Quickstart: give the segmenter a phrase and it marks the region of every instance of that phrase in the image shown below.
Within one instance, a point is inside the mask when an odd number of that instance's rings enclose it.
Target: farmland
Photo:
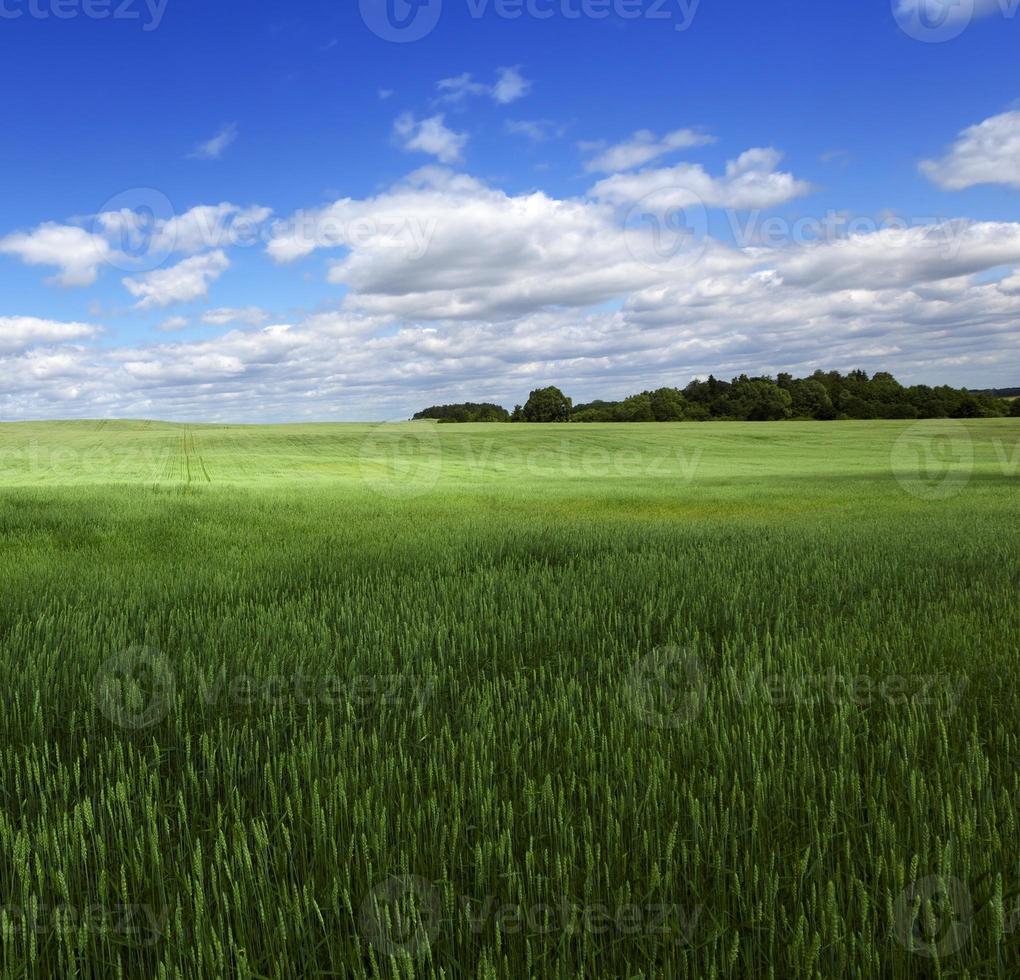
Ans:
[[[1020,642],[1020,418],[981,421],[562,425],[213,426],[131,422],[22,423],[0,426],[0,659],[6,687],[0,729],[0,966],[3,975],[469,977],[1009,977],[1020,971],[1020,716],[1017,691]]]

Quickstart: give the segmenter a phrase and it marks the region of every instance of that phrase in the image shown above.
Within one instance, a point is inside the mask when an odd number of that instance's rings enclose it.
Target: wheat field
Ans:
[[[0,652],[5,691],[0,723],[0,966],[3,976],[299,977],[1015,977],[1020,969],[1020,717],[1017,692],[1020,642],[1020,420],[664,425],[315,425],[260,427],[78,422],[0,425]]]

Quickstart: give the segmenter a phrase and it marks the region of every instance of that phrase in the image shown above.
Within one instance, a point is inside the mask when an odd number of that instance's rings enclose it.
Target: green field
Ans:
[[[0,620],[5,693],[0,722],[0,964],[3,976],[318,977],[1013,977],[1020,971],[1020,492],[1020,421],[609,425],[179,426],[141,421],[0,425]]]

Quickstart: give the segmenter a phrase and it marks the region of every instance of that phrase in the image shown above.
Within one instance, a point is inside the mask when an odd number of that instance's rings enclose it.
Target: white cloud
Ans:
[[[169,268],[157,270],[136,278],[124,278],[123,283],[132,295],[140,299],[135,308],[146,309],[155,306],[161,307],[206,297],[209,284],[218,278],[231,264],[222,249],[210,253],[189,258]]]
[[[454,132],[445,126],[445,116],[441,114],[419,121],[410,113],[404,113],[395,121],[394,132],[404,149],[410,151],[419,151],[436,157],[440,162],[448,164],[461,161],[462,152],[468,141],[467,134]]]
[[[523,77],[518,68],[512,67],[498,69],[497,80],[491,91],[492,98],[499,104],[509,104],[523,97],[530,91],[531,82]]]
[[[531,81],[525,78],[518,67],[504,67],[497,70],[496,78],[492,85],[476,81],[471,73],[464,73],[460,75],[440,80],[437,84],[439,102],[458,103],[470,97],[487,96],[499,105],[507,105],[527,95],[532,85]]]
[[[209,325],[221,326],[236,323],[251,326],[260,326],[268,321],[269,315],[258,307],[250,306],[243,308],[217,308],[206,311],[202,316],[202,322]]]
[[[198,205],[181,214],[166,218],[141,218],[136,212],[129,209],[100,213],[95,220],[108,238],[130,245],[134,253],[142,255],[168,255],[175,252],[187,255],[221,247],[253,245],[259,241],[260,227],[272,214],[272,209],[256,205],[243,207],[227,202],[214,205]]]
[[[23,350],[35,345],[70,341],[93,337],[99,332],[99,328],[89,324],[74,322],[62,322],[23,316],[0,316],[0,356]]]
[[[434,319],[513,315],[551,305],[579,306],[606,301],[655,276],[627,250],[623,230],[614,223],[612,209],[579,200],[557,200],[540,192],[513,197],[465,176],[427,167],[393,190],[361,205],[360,217],[370,226],[385,227],[396,215],[416,228],[430,229],[424,248],[412,249],[410,237],[400,248],[390,235],[367,236],[349,244],[349,255],[331,267],[330,281],[347,284],[355,291],[348,301],[352,307],[372,313]]]
[[[777,265],[784,282],[816,290],[913,288],[944,280],[955,279],[1020,261],[1020,223],[952,221],[908,229],[890,228],[821,244],[803,246],[783,256]]]
[[[230,123],[223,126],[212,138],[196,145],[188,156],[193,159],[215,160],[220,158],[228,147],[236,140],[239,132],[237,123]]]
[[[439,100],[445,102],[458,102],[471,96],[484,95],[490,91],[490,87],[482,83],[476,82],[471,73],[464,73],[460,75],[440,80],[437,84],[437,88],[440,93]]]
[[[1020,269],[1011,272],[1013,273],[1005,277],[998,283],[998,288],[1004,293],[1008,295],[1015,295],[1020,294]]]
[[[588,172],[615,173],[636,168],[673,151],[704,146],[715,142],[715,137],[690,129],[681,129],[666,134],[660,138],[648,130],[638,131],[628,140],[607,147],[603,144],[582,143],[582,150],[599,150],[598,154],[586,162],[585,167]]]
[[[258,241],[258,226],[272,215],[272,209],[260,206],[242,207],[228,203],[216,205],[204,205],[195,207],[161,225],[158,231],[163,243],[179,253],[192,254],[208,249],[232,245],[250,245]]]
[[[663,208],[701,205],[720,208],[749,209],[773,207],[810,192],[812,186],[789,173],[776,171],[782,154],[771,148],[753,148],[727,163],[725,177],[713,177],[700,165],[682,163],[669,168],[648,169],[626,174],[617,174],[599,181],[589,192],[592,197],[618,206],[632,204],[653,195]]]
[[[328,277],[345,291],[340,310],[267,326],[259,307],[207,309],[201,319],[229,331],[193,340],[169,336],[112,349],[96,342],[98,327],[0,317],[0,412],[52,417],[124,416],[219,420],[394,417],[435,402],[486,399],[512,405],[539,383],[555,382],[577,398],[621,395],[659,384],[685,384],[693,375],[812,370],[816,367],[891,369],[904,379],[992,386],[1012,384],[1020,335],[1020,223],[955,221],[910,230],[888,229],[816,243],[738,248],[708,238],[700,255],[648,250],[651,229],[625,227],[614,203],[595,198],[559,198],[543,192],[508,193],[468,176],[430,165],[374,197],[337,201],[283,223],[268,250],[280,262],[322,248],[340,248]],[[201,297],[228,261],[217,251],[187,258],[173,268],[128,280],[142,309]],[[756,150],[732,162],[723,176],[700,175],[731,198],[745,192],[741,178],[773,175],[780,159],[774,151]],[[174,317],[164,327],[184,326]]]
[[[115,257],[113,251],[104,238],[90,233],[78,227],[47,222],[27,233],[19,232],[0,239],[0,253],[18,256],[25,264],[57,267],[61,271],[51,281],[62,286],[88,286],[95,282],[99,266]]]
[[[947,190],[960,190],[983,184],[998,184],[1020,188],[1020,109],[992,117],[962,131],[956,141],[945,156],[938,160],[925,160],[920,165],[921,171],[938,186]]]
[[[176,316],[166,319],[156,328],[162,332],[176,332],[184,329],[189,325],[189,321],[186,317],[180,316]]]

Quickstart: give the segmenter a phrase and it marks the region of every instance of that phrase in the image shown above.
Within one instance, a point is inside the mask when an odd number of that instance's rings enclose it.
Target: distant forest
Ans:
[[[447,423],[474,422],[628,422],[834,420],[1020,417],[1020,400],[1007,400],[1020,394],[1020,388],[981,391],[921,385],[903,386],[887,371],[870,376],[861,370],[844,373],[819,371],[801,380],[783,372],[775,378],[742,375],[727,382],[710,376],[706,381],[693,381],[683,389],[666,387],[641,392],[620,401],[594,401],[577,405],[557,387],[552,386],[533,390],[525,405],[517,405],[512,411],[493,403],[467,403],[429,407],[415,414],[413,420],[434,420]]]

